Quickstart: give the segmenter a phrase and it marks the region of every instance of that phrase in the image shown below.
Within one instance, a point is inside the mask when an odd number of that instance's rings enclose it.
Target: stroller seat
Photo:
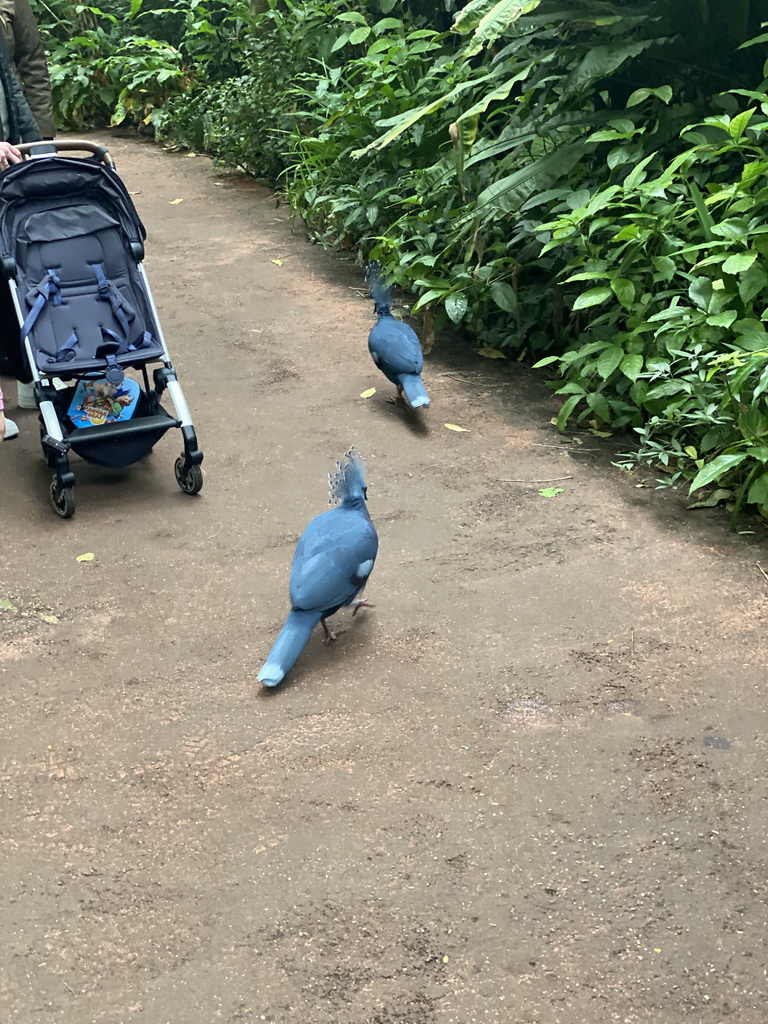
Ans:
[[[85,203],[32,213],[19,225],[16,254],[26,285],[23,336],[29,335],[40,376],[80,374],[104,369],[104,363],[128,366],[162,358],[163,352],[141,290],[132,279],[132,259],[127,255],[119,222],[94,204]]]

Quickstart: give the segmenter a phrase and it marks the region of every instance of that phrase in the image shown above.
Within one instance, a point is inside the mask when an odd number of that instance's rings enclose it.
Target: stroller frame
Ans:
[[[127,446],[127,454],[116,465],[128,465],[145,456],[171,426],[180,429],[185,448],[173,466],[177,482],[183,493],[195,494],[203,487],[202,457],[188,405],[171,360],[143,263],[144,251],[144,228],[121,181],[114,172],[114,162],[105,146],[81,139],[19,145],[25,162],[49,160],[66,150],[90,153],[90,157],[70,161],[74,165],[105,165],[110,184],[138,237],[128,239],[120,231],[124,258],[130,262],[148,314],[145,343],[150,350],[143,356],[140,347],[130,346],[130,351],[108,337],[88,362],[69,371],[63,361],[69,355],[64,344],[48,362],[53,364],[49,374],[40,368],[40,357],[31,340],[36,316],[34,310],[26,312],[17,276],[18,265],[4,232],[0,268],[7,282],[21,332],[21,341],[41,418],[41,444],[45,461],[55,471],[49,490],[53,509],[62,518],[70,518],[76,510],[74,490],[75,478],[68,459],[71,451],[96,464],[115,465],[104,458],[112,446]],[[143,377],[142,406],[131,419],[69,429],[63,421],[67,419],[65,406],[53,379],[76,381],[108,376],[111,370],[121,376],[123,367],[139,370]],[[176,415],[172,418],[160,403],[160,398],[167,389]],[[2,182],[12,174],[19,175],[19,164],[0,175],[0,209],[3,205]],[[162,364],[154,369],[151,386],[147,367],[153,363]],[[49,296],[37,301],[43,309]],[[121,299],[120,292],[114,291],[119,307]],[[63,391],[65,401],[71,392]]]

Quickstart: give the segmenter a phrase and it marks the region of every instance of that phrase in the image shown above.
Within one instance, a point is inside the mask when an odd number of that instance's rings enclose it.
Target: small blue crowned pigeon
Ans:
[[[313,628],[320,621],[328,640],[337,639],[324,621],[344,606],[353,605],[353,615],[368,602],[358,599],[373,568],[378,548],[378,537],[367,510],[367,492],[362,458],[352,449],[345,454],[345,463],[337,462],[337,471],[329,475],[330,491],[329,503],[337,506],[315,517],[307,526],[297,545],[292,565],[289,589],[291,610],[257,678],[268,688],[278,685],[294,665],[307,643]]]
[[[412,328],[392,315],[390,307],[390,289],[385,285],[380,264],[371,262],[366,271],[366,282],[375,304],[373,309],[379,319],[369,333],[368,347],[375,364],[398,389],[398,397],[404,397],[411,408],[428,407],[431,402],[421,379],[423,355],[418,336]]]

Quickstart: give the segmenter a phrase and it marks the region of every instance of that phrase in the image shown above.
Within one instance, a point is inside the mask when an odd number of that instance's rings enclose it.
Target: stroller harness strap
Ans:
[[[154,340],[151,331],[143,330],[141,340],[134,344],[129,342],[131,323],[136,317],[136,312],[114,284],[106,275],[104,265],[99,262],[89,263],[96,278],[99,299],[109,304],[114,320],[119,327],[119,332],[100,324],[100,329],[106,345],[112,350],[106,356],[109,375],[123,377],[114,354],[122,351],[134,352],[153,346]],[[47,303],[52,300],[54,306],[63,305],[61,280],[54,269],[47,268],[46,274],[33,291],[39,293],[21,328],[22,341],[30,334]],[[62,346],[54,353],[39,346],[39,352],[47,357],[48,364],[70,362],[77,357],[76,348],[81,344],[76,330],[74,329]],[[104,358],[105,352],[96,350],[95,358]]]
[[[46,275],[40,282],[35,289],[39,294],[24,322],[21,329],[21,336],[22,340],[28,336],[48,300],[52,297],[55,305],[61,305],[62,299],[61,294],[60,279],[53,269],[48,269]]]
[[[92,263],[92,269],[97,279],[100,299],[109,303],[113,313],[124,334],[124,338],[127,343],[130,330],[129,321],[135,319],[135,312],[111,281],[107,277],[102,263]]]

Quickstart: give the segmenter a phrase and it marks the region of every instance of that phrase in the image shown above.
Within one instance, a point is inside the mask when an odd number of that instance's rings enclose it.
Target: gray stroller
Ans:
[[[71,451],[95,465],[116,468],[128,466],[144,457],[171,427],[180,429],[184,448],[175,463],[175,477],[182,491],[192,496],[203,487],[202,460],[189,410],[167,349],[143,265],[145,229],[105,147],[86,141],[61,141],[20,145],[26,160],[0,173],[0,270],[8,289],[4,300],[18,320],[19,333],[3,331],[0,341],[0,370],[32,383],[40,413],[42,454],[55,473],[49,490],[53,509],[64,519],[75,514],[75,478],[68,459]],[[159,402],[167,389],[176,415],[171,416]],[[61,150],[85,151],[87,157],[61,157]]]

